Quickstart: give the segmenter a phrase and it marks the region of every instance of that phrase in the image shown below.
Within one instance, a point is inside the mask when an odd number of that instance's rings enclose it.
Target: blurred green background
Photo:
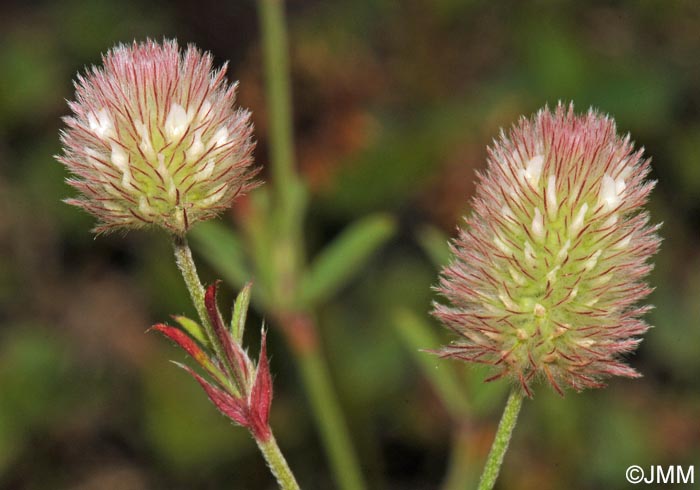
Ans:
[[[399,223],[397,234],[356,277],[318,312],[326,354],[370,485],[380,489],[439,489],[448,470],[451,441],[459,438],[478,469],[488,449],[507,389],[504,383],[482,388],[471,369],[421,354],[435,372],[453,371],[462,386],[471,413],[455,422],[405,340],[411,322],[428,322],[434,335],[449,339],[428,316],[438,269],[426,246],[432,229],[450,235],[469,206],[476,170],[485,166],[485,149],[500,128],[546,104],[573,100],[580,112],[592,105],[611,115],[653,159],[654,176],[659,182],[649,205],[654,221],[663,221],[663,245],[651,278],[655,308],[648,319],[654,326],[630,363],[646,376],[640,380],[612,380],[608,388],[559,398],[542,385],[526,403],[498,489],[625,489],[624,471],[630,464],[694,464],[700,477],[700,21],[700,4],[696,0],[604,2],[418,0],[388,1],[293,0],[288,3],[297,160],[312,197],[304,240],[316,251],[353,220],[375,211],[389,212]],[[213,52],[219,64],[230,59],[230,78],[240,80],[239,104],[254,111],[258,162],[267,165],[267,123],[257,11],[253,1],[5,1],[0,8],[0,489],[263,489],[275,486],[246,431],[229,427],[190,378],[166,361],[186,357],[163,339],[143,331],[172,312],[195,315],[171,257],[167,237],[153,231],[92,237],[92,218],[59,201],[73,193],[64,183],[66,172],[51,156],[59,152],[58,132],[72,94],[71,79],[117,42],[172,36]],[[273,325],[269,339],[275,383],[272,424],[302,487],[334,488],[290,353]],[[200,260],[207,283],[218,276]],[[235,210],[221,220],[235,227]]]

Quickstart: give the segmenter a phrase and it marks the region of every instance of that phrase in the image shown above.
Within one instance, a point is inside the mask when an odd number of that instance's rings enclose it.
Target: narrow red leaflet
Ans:
[[[224,323],[216,303],[217,289],[220,281],[216,281],[207,288],[205,296],[205,304],[211,323],[218,338],[223,347],[226,358],[224,361],[228,362],[234,374],[239,377],[238,381],[241,385],[242,392],[248,376],[248,367],[246,362],[245,355],[240,348],[234,341]]]
[[[198,346],[196,342],[180,329],[164,324],[156,324],[149,330],[155,330],[161,333],[176,343],[201,366],[210,374],[215,377],[220,374],[204,351]]]
[[[191,374],[203,388],[210,400],[220,412],[236,423],[249,429],[252,429],[250,421],[249,412],[248,408],[245,404],[244,400],[235,397],[215,387],[209,383],[188,366],[178,363],[174,363]]]
[[[269,418],[271,404],[273,393],[272,383],[266,351],[266,330],[261,331],[261,348],[257,366],[255,379],[251,391],[250,399],[251,429],[255,432],[256,437],[265,441],[270,437]]]

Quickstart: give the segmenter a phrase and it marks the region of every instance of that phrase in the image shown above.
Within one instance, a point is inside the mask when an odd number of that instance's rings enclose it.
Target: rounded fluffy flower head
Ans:
[[[65,152],[58,158],[74,176],[67,181],[83,195],[66,201],[86,210],[98,218],[97,232],[154,225],[161,226],[175,234],[184,234],[194,222],[212,217],[230,206],[234,199],[255,185],[252,179],[258,170],[253,166],[250,112],[234,108],[236,85],[228,84],[225,77],[226,67],[212,70],[212,56],[190,46],[182,54],[175,40],[160,44],[150,41],[116,46],[103,57],[103,68],[93,67],[76,81],[76,100],[68,103],[74,115],[64,118],[67,129],[60,134]]]
[[[527,395],[531,396],[531,380],[543,378],[561,395],[566,385],[576,390],[602,386],[601,379],[612,375],[635,377],[639,374],[621,361],[621,356],[635,349],[648,326],[639,318],[650,307],[634,305],[651,291],[642,280],[652,267],[647,260],[658,250],[657,226],[648,226],[648,214],[641,209],[655,183],[644,179],[650,170],[649,161],[642,158],[642,150],[635,151],[629,137],[619,138],[613,119],[591,110],[586,115],[575,115],[572,105],[567,108],[560,104],[553,113],[545,107],[530,119],[522,118],[507,135],[503,133],[488,151],[488,167],[479,179],[472,212],[452,246],[454,261],[442,271],[439,290],[452,305],[435,305],[434,315],[461,337],[458,341],[440,351],[441,355],[494,366],[493,380],[506,376],[519,382]]]

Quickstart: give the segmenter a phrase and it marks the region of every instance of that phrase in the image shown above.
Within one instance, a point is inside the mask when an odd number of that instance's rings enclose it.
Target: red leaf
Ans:
[[[161,333],[176,343],[201,366],[214,377],[220,377],[221,374],[204,351],[198,346],[196,342],[180,329],[163,324],[155,324],[150,330],[155,330]]]
[[[244,400],[235,397],[214,386],[209,383],[188,366],[178,363],[174,363],[191,374],[203,388],[210,400],[220,412],[236,423],[251,430],[251,426],[248,407],[245,404]]]
[[[246,356],[238,344],[234,341],[224,323],[216,303],[217,288],[220,281],[217,281],[208,287],[205,296],[205,305],[213,327],[216,334],[223,347],[227,359],[221,361],[227,361],[233,372],[236,375],[242,374],[242,379],[238,380],[242,388],[244,387],[248,378],[248,369]]]
[[[255,434],[257,438],[264,441],[270,438],[269,417],[271,404],[273,393],[272,383],[268,360],[266,352],[266,331],[262,329],[261,336],[261,348],[257,366],[255,379],[251,390],[250,399],[251,429]]]

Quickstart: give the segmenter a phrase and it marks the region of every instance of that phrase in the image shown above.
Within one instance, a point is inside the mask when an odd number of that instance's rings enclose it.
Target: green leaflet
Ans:
[[[247,315],[247,311],[249,306],[250,300],[252,283],[248,282],[240,292],[237,297],[234,303],[231,319],[231,333],[235,342],[241,344],[244,332]]]
[[[184,316],[176,315],[171,316],[182,328],[186,332],[194,339],[198,342],[205,347],[210,347],[210,343],[200,325],[196,322]]]
[[[456,364],[447,363],[429,350],[438,349],[444,344],[431,324],[423,317],[406,309],[398,309],[393,314],[393,327],[402,343],[415,361],[420,367],[423,374],[430,383],[450,414],[458,420],[471,416],[483,416],[493,411],[508,389],[508,385],[500,383],[484,383],[483,381],[489,374],[489,366],[470,365],[462,377]]]
[[[393,234],[396,226],[392,218],[384,214],[376,214],[359,220],[352,224],[345,230],[317,256],[310,266],[303,280],[301,290],[301,300],[303,304],[308,305],[316,304],[330,297],[346,284],[349,280]]]
[[[466,389],[456,376],[453,366],[439,360],[438,356],[424,351],[424,349],[438,349],[441,343],[431,326],[420,317],[409,311],[404,309],[395,311],[393,324],[400,339],[438,395],[451,415],[458,420],[468,415],[471,411],[470,404],[466,397]]]
[[[434,265],[438,268],[442,267],[448,264],[450,260],[449,239],[441,230],[433,226],[425,225],[419,229],[417,233],[418,243]]]

